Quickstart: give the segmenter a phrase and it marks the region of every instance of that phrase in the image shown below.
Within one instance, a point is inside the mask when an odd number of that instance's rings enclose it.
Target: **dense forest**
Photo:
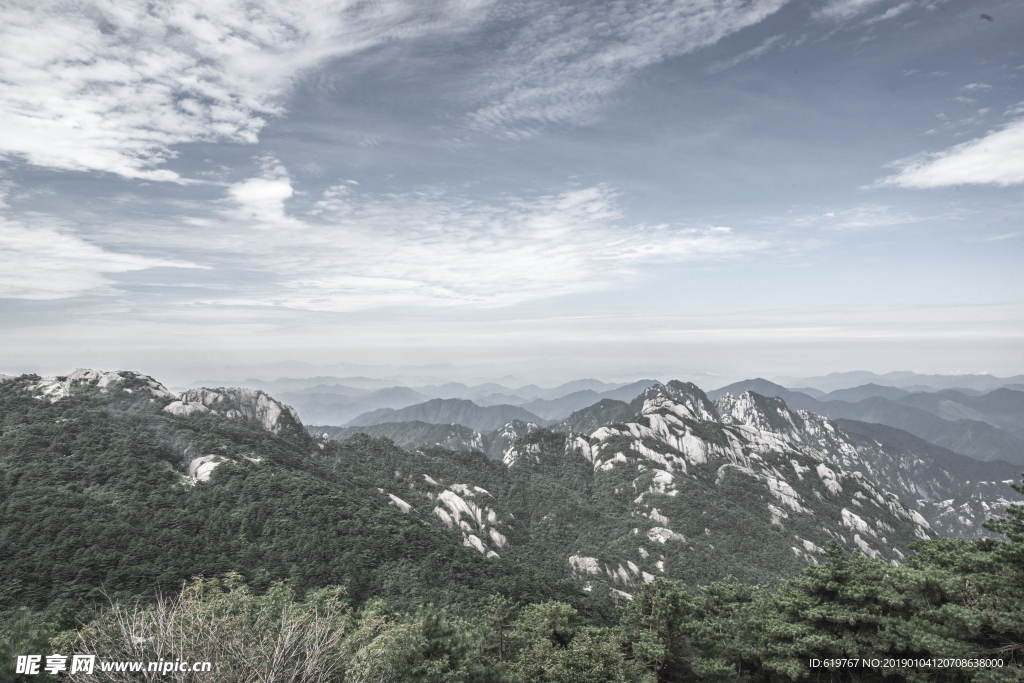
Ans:
[[[1024,507],[1016,505],[986,525],[1000,540],[919,540],[900,566],[828,545],[815,566],[780,565],[764,574],[685,583],[655,577],[627,599],[600,581],[584,591],[544,549],[565,542],[560,528],[497,559],[466,546],[433,515],[406,514],[388,499],[411,490],[406,479],[428,460],[436,477],[467,478],[519,510],[540,505],[580,520],[597,515],[583,485],[588,471],[567,461],[505,477],[502,465],[478,453],[428,449],[409,454],[385,439],[358,437],[340,444],[320,442],[299,429],[275,435],[250,422],[205,414],[175,416],[163,411],[166,399],[141,399],[146,386],[130,378],[105,392],[83,384],[59,401],[40,400],[25,388],[32,377],[0,384],[0,539],[3,672],[8,680],[36,680],[12,672],[17,654],[93,653],[102,661],[211,661],[213,673],[175,673],[178,680],[231,681],[1007,681],[1024,679]],[[206,482],[189,479],[187,462],[200,453],[224,458]],[[99,671],[80,680],[159,680],[159,676]],[[543,525],[515,524],[540,537]],[[713,567],[707,576],[722,577],[728,568]]]

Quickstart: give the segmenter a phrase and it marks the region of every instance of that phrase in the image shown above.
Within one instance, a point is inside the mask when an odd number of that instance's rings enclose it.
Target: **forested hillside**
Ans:
[[[751,394],[712,403],[696,386],[674,382],[649,388],[629,406],[633,417],[583,433],[514,427],[502,462],[479,452],[434,447],[403,450],[387,439],[357,434],[341,442],[310,436],[289,409],[258,390],[196,389],[176,396],[142,374],[77,372],[67,379],[26,376],[0,383],[0,553],[2,564],[3,655],[8,665],[24,652],[92,653],[103,659],[215,661],[217,674],[182,673],[182,680],[349,681],[795,681],[799,680],[974,681],[1021,680],[1024,508],[1007,503],[1005,519],[988,525],[1000,540],[931,540],[929,525],[883,486],[842,466],[842,458],[865,465],[853,441],[818,417],[791,413],[780,401]],[[604,415],[624,416],[622,405],[609,403],[574,418],[581,426]],[[880,662],[811,668],[810,660],[871,656]],[[110,672],[77,680],[130,680]],[[980,666],[976,658],[1003,662],[1001,667]],[[969,658],[939,665],[931,658]]]
[[[373,469],[346,463],[346,458],[361,462],[371,453],[325,449],[301,429],[277,437],[258,422],[201,412],[182,417],[163,410],[172,399],[149,396],[146,379],[130,375],[105,389],[83,381],[72,386],[68,396],[52,402],[32,388],[40,378],[28,377],[0,384],[0,550],[4,572],[0,609],[8,615],[22,605],[35,609],[84,608],[107,595],[121,599],[150,599],[155,590],[176,591],[184,580],[196,575],[217,576],[236,570],[257,590],[283,579],[298,593],[332,584],[344,584],[355,605],[376,596],[406,610],[428,602],[459,608],[481,603],[490,593],[559,597],[583,606],[596,598],[526,567],[484,558],[444,532],[442,524],[402,513],[365,473]],[[207,481],[197,481],[189,474],[192,461],[212,457],[218,460]]]

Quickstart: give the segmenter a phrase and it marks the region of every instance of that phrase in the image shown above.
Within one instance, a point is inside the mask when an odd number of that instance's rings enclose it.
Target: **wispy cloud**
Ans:
[[[913,7],[914,3],[911,1],[907,1],[891,8],[880,14],[870,18],[865,21],[865,25],[870,25],[891,19],[904,13]]]
[[[983,137],[960,144],[940,153],[916,156],[893,164],[900,168],[899,172],[878,181],[877,185],[911,188],[934,188],[968,184],[991,184],[1003,186],[1024,183],[1024,119],[1019,119],[999,130],[992,131]]]
[[[835,210],[792,216],[786,220],[789,224],[800,227],[811,227],[829,230],[853,230],[895,226],[920,222],[923,218],[916,215],[898,210],[886,205],[863,204],[847,209]]]
[[[205,2],[194,0],[148,2],[144,0],[75,2],[20,0],[0,4],[0,154],[54,169],[104,171],[128,177],[180,182],[178,174],[159,165],[173,157],[175,144],[212,140],[252,143],[268,118],[284,113],[284,97],[299,74],[329,58],[352,54],[389,40],[456,28],[472,22],[483,2],[441,2],[425,7],[410,0],[385,0],[369,3],[352,0],[281,0]]]
[[[696,264],[731,260],[771,248],[769,242],[737,234],[723,226],[628,225],[616,204],[616,193],[608,187],[597,186],[532,198],[512,198],[499,202],[475,201],[438,189],[396,194],[361,193],[348,182],[329,188],[302,216],[285,212],[283,202],[292,192],[287,177],[258,178],[231,186],[222,217],[197,221],[209,254],[227,266],[263,274],[239,285],[230,299],[216,296],[205,301],[233,305],[268,305],[331,311],[348,311],[395,305],[479,307],[503,306],[569,294],[604,290],[636,276],[644,267],[659,263]],[[169,244],[169,251],[180,249],[189,237],[183,233],[166,237],[183,243]]]
[[[815,16],[821,19],[834,20],[844,20],[849,19],[877,4],[883,0],[829,0],[824,6],[815,13]]]
[[[487,102],[470,115],[471,125],[479,130],[515,136],[529,135],[541,126],[553,123],[583,123],[593,118],[595,109],[639,70],[674,56],[683,55],[714,43],[739,30],[758,23],[781,8],[787,0],[640,0],[629,3],[612,2],[547,4],[531,3],[524,27],[487,74],[482,99]]]
[[[197,268],[201,266],[172,259],[156,258],[112,251],[92,243],[70,232],[50,227],[28,227],[20,223],[0,218],[0,298],[11,298],[44,300],[68,298],[88,294],[103,294],[111,292],[111,281],[104,275],[164,267],[179,268]]]
[[[733,67],[747,60],[759,58],[768,52],[785,37],[781,35],[776,35],[768,38],[763,41],[757,46],[738,55],[732,59],[713,62],[706,70],[710,73],[716,73]]]

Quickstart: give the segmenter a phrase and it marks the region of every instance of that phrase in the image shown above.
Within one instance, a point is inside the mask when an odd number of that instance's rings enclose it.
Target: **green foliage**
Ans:
[[[584,627],[576,611],[565,603],[549,602],[529,606],[524,609],[516,627],[516,652],[510,667],[512,674],[523,681],[560,683],[609,682],[622,683],[641,680],[641,669],[623,657],[613,633],[606,630]]]
[[[768,517],[763,488],[737,469],[695,464],[677,479],[677,497],[648,491],[665,515],[685,521],[687,542],[649,543],[628,511],[638,489],[650,486],[653,474],[623,467],[598,472],[561,434],[539,429],[518,441],[525,460],[509,468],[478,453],[431,448],[406,453],[389,440],[356,435],[343,443],[320,444],[294,429],[282,438],[244,421],[203,414],[182,418],[161,412],[166,401],[79,385],[57,403],[33,398],[19,381],[0,384],[0,610],[4,610],[0,649],[8,667],[19,653],[90,652],[112,659],[183,658],[218,662],[220,680],[389,681],[681,681],[983,683],[1024,679],[1024,506],[1015,505],[985,527],[1007,539],[918,541],[901,567],[829,545],[817,566],[803,567]],[[438,491],[460,482],[487,489],[477,497],[507,520],[509,542],[499,560],[462,546],[459,529],[450,530],[431,512]],[[617,608],[610,581],[595,575],[589,593],[570,580],[565,550],[608,564],[637,551],[641,541],[663,558],[667,573],[688,578],[686,583],[655,578]],[[185,475],[189,459],[208,454],[224,457],[208,482],[191,483]],[[789,519],[787,534],[810,538],[814,516]],[[857,658],[857,666],[809,667],[809,660]],[[1002,659],[1003,668],[984,668],[956,662],[973,658]],[[411,504],[408,514],[392,506],[388,492]],[[830,511],[849,503],[839,496],[815,509]],[[632,441],[611,439],[604,448],[629,448]],[[861,664],[864,657],[896,663]],[[928,663],[952,657],[948,667]]]
[[[71,395],[55,402],[35,398],[23,388],[27,382],[11,381],[0,384],[0,537],[3,572],[0,587],[0,621],[14,619],[20,606],[56,613],[62,606],[79,612],[112,598],[123,602],[152,601],[155,592],[173,593],[192,575],[219,576],[239,570],[256,591],[286,579],[298,596],[327,585],[346,585],[349,599],[358,606],[372,597],[384,598],[391,607],[410,611],[427,602],[475,613],[495,593],[526,602],[558,598],[583,607],[589,597],[569,582],[553,582],[536,569],[483,557],[444,530],[414,514],[403,514],[376,491],[383,472],[389,489],[395,488],[394,472],[409,465],[406,454],[389,442],[358,438],[323,451],[304,432],[277,437],[253,423],[205,413],[179,418],[162,411],[165,400],[150,401],[115,384],[108,393],[77,385]],[[189,459],[208,453],[225,457],[208,482],[191,483],[186,475]],[[455,465],[462,471],[479,472],[484,482],[491,466],[483,455],[465,453]]]

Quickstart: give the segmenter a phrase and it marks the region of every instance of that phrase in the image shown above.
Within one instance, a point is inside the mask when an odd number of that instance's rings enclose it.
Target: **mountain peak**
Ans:
[[[166,387],[149,376],[136,371],[106,371],[80,368],[65,376],[45,377],[31,387],[40,394],[38,398],[49,398],[52,403],[70,395],[73,386],[77,384],[97,387],[100,391],[105,393],[112,384],[122,383],[128,380],[136,380],[144,382],[148,390],[153,397],[167,398],[174,396]],[[133,388],[125,388],[125,391],[132,392]]]
[[[715,422],[719,421],[716,408],[701,389],[692,383],[673,380],[665,384],[657,384],[650,387],[638,396],[629,406],[636,411],[644,414],[666,409],[680,417],[698,421],[706,421]]]
[[[262,390],[238,387],[228,388],[221,387],[217,389],[202,388],[186,390],[177,395],[177,400],[166,406],[164,411],[181,416],[187,416],[194,413],[211,412],[225,417],[246,419],[258,423],[273,434],[280,434],[293,426],[304,432],[301,420],[294,409],[276,400]]]

